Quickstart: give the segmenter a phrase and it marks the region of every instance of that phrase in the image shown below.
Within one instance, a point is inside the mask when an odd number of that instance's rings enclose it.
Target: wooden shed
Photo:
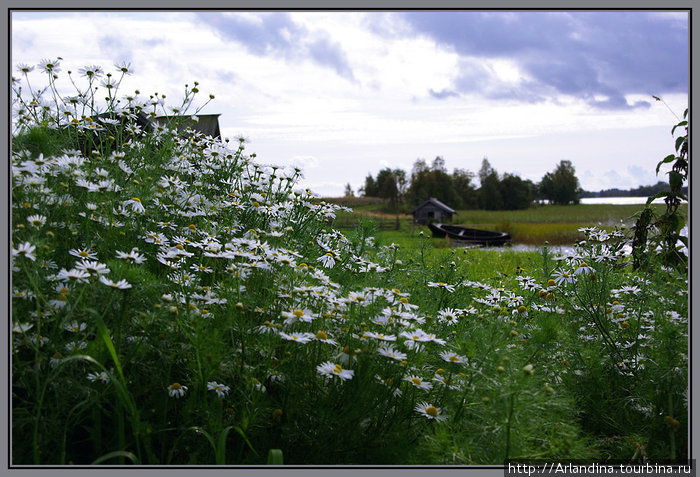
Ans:
[[[189,127],[193,130],[215,138],[221,138],[219,123],[218,118],[221,114],[208,114],[206,115],[196,115],[197,121],[191,116],[159,116],[153,119],[153,121],[159,124],[164,125],[169,122],[175,126],[180,133]]]
[[[452,221],[452,216],[458,213],[457,212],[435,198],[430,198],[419,205],[409,212],[413,217],[414,223],[423,224],[427,224],[433,222],[443,223]]]

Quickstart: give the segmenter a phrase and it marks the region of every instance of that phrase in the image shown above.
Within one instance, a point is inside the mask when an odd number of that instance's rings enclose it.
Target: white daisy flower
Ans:
[[[288,334],[284,332],[279,332],[279,336],[286,340],[297,342],[302,344],[306,344],[316,337],[311,333],[306,332],[300,333],[292,333]]]
[[[391,347],[381,347],[376,351],[383,356],[389,357],[394,359],[398,361],[404,361],[408,358],[406,354],[396,350]]]
[[[446,290],[451,293],[455,291],[455,286],[442,282],[428,282],[427,285],[428,287],[437,288],[442,288]]]
[[[73,321],[71,322],[66,324],[64,327],[67,331],[75,333],[83,331],[87,328],[87,324],[83,322],[79,323],[77,321]]]
[[[210,390],[215,391],[218,396],[218,397],[222,398],[230,391],[230,387],[216,382],[208,382],[207,385],[207,389]]]
[[[336,346],[337,346],[338,343],[334,340],[329,337],[324,331],[318,331],[315,335],[315,339],[322,342]]]
[[[384,341],[389,341],[391,342],[396,341],[396,336],[392,335],[385,335],[381,333],[377,333],[368,331],[364,333],[365,338],[366,337]]]
[[[555,283],[557,286],[569,284],[573,283],[577,280],[574,276],[567,272],[562,270],[558,270],[553,273]]]
[[[107,286],[118,289],[129,289],[133,286],[124,279],[120,280],[117,283],[103,276],[100,276],[99,279],[100,282]]]
[[[27,217],[27,221],[33,226],[37,228],[41,228],[46,222],[46,217],[42,215],[31,215]]]
[[[137,214],[142,214],[146,211],[141,201],[138,197],[134,197],[130,199],[123,202],[123,207],[130,207],[133,212]]]
[[[333,254],[329,252],[317,258],[317,261],[321,262],[324,267],[329,268],[333,268],[336,262],[335,261]]]
[[[80,283],[87,283],[90,275],[87,271],[83,270],[73,269],[69,270],[61,269],[58,274],[57,277],[59,281],[66,281]]]
[[[457,311],[451,308],[445,308],[447,309],[440,310],[437,316],[438,322],[445,323],[449,326],[454,325],[458,323],[458,316],[459,316]]]
[[[117,251],[116,250],[117,258],[122,259],[129,260],[135,264],[142,264],[146,261],[146,257],[138,252],[138,248],[134,248],[128,253]]]
[[[414,386],[420,389],[426,390],[430,390],[432,388],[432,384],[430,382],[422,380],[420,377],[413,375],[407,376],[402,379],[410,383]]]
[[[109,377],[106,372],[102,371],[103,372],[95,373],[89,373],[86,378],[92,382],[94,382],[99,381],[105,383],[103,384],[108,384],[110,381]]]
[[[591,267],[585,262],[581,262],[574,271],[573,273],[574,275],[587,274],[595,273],[595,269]]]
[[[168,392],[171,398],[172,397],[179,398],[184,396],[186,391],[188,390],[187,386],[182,385],[179,383],[175,382],[168,387]]]
[[[36,247],[28,242],[23,242],[25,243],[21,244],[16,248],[13,247],[12,252],[12,256],[22,255],[28,259],[33,261],[37,260],[34,254]]]
[[[87,272],[93,275],[104,275],[110,272],[110,268],[107,268],[106,264],[100,263],[96,261],[84,260],[84,259],[80,262],[76,262],[75,268],[78,270]]]
[[[340,364],[332,363],[334,362],[327,361],[317,366],[318,373],[328,377],[332,377],[334,376],[339,378],[342,380],[353,379],[354,371],[350,370],[346,370],[342,368]]]
[[[467,358],[459,355],[455,353],[449,351],[445,351],[445,352],[440,353],[440,357],[447,362],[459,364],[462,364],[467,362]]]
[[[298,321],[310,323],[318,316],[308,309],[296,309],[290,312],[285,311],[281,312],[281,316],[285,319],[285,324],[290,325]]]
[[[428,419],[439,421],[443,421],[448,418],[446,415],[442,414],[440,409],[435,406],[425,402],[421,402],[415,406],[415,410],[422,415]]]
[[[97,254],[89,249],[71,249],[68,253],[79,258],[91,260],[97,260]]]

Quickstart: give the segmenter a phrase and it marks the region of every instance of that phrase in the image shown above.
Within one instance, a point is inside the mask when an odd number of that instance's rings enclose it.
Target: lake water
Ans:
[[[596,197],[594,198],[582,198],[580,201],[581,204],[645,204],[648,198],[646,197]],[[663,203],[663,198],[658,198],[660,199],[655,199],[653,203]]]

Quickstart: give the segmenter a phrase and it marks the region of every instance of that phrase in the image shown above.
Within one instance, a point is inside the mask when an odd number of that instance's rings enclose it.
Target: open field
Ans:
[[[611,204],[592,205],[586,204],[564,206],[550,205],[536,206],[526,210],[506,211],[459,210],[453,224],[488,230],[507,232],[511,235],[513,243],[540,246],[546,241],[554,245],[569,245],[581,240],[585,236],[577,229],[581,227],[596,226],[609,230],[622,226],[629,232],[644,205],[628,204],[615,205]],[[400,229],[409,233],[422,229],[429,234],[427,227],[413,226],[410,215],[381,212],[383,203],[369,199],[365,202],[360,198],[346,203],[353,208],[353,213],[339,212],[334,225],[342,229],[352,228],[360,217],[370,217],[376,220],[382,229],[397,229],[397,222]],[[664,204],[653,204],[652,208],[658,213],[664,210]],[[687,215],[687,203],[681,207],[682,214]]]

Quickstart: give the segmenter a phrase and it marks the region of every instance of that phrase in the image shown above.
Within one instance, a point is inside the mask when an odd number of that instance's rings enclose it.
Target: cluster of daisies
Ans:
[[[374,277],[379,284],[383,273],[403,265],[396,257],[397,247],[392,245],[371,256],[367,251],[375,248],[370,237],[358,245],[327,225],[341,207],[317,201],[310,191],[295,189],[300,170],[261,165],[243,153],[243,139],[233,148],[225,141],[197,134],[183,135],[159,125],[139,140],[140,126],[134,123],[133,110],[154,107],[153,101],[127,96],[112,104],[111,112],[125,122],[124,143],[116,151],[88,153],[70,149],[52,158],[17,150],[12,153],[13,233],[13,331],[16,351],[24,344],[46,349],[54,366],[65,355],[84,352],[94,328],[81,306],[85,296],[110,301],[146,284],[126,280],[124,269],[143,267],[160,277],[169,290],[159,297],[158,307],[165,313],[187,312],[188,319],[214,323],[232,309],[252,311],[254,318],[248,333],[257,335],[272,349],[314,357],[313,368],[324,386],[336,386],[359,377],[355,366],[359,349],[395,371],[362,378],[381,384],[397,398],[410,390],[422,396],[414,410],[427,419],[444,422],[446,415],[433,401],[446,390],[463,390],[469,373],[482,373],[477,359],[468,359],[451,337],[454,329],[478,315],[496,316],[499,322],[519,320],[536,327],[538,314],[576,313],[570,292],[625,256],[617,234],[587,228],[588,243],[560,263],[546,284],[519,273],[515,290],[468,280],[457,283],[426,281],[430,293],[469,296],[459,307],[446,306],[430,317],[408,294],[390,286],[357,288],[352,281],[354,277]],[[85,129],[99,142],[101,130],[108,125],[121,128],[122,122],[82,117],[53,123],[69,133]],[[628,330],[631,319],[623,298],[635,299],[636,287],[622,287],[609,304],[611,320]],[[251,363],[246,368],[261,392],[265,375],[284,380],[279,371]],[[185,375],[163,389],[172,398],[186,398],[188,389]],[[36,106],[26,101],[17,101],[17,115],[29,123],[32,108],[41,108],[48,103],[35,97]],[[208,380],[206,388],[221,399],[231,395],[231,386]],[[46,329],[51,322],[63,333],[69,334],[65,343],[52,342]],[[108,373],[88,373],[87,380],[109,384]],[[652,333],[654,316],[645,316],[642,331]],[[97,67],[86,67],[84,72],[92,81],[101,74]],[[269,289],[273,296],[255,303],[260,288]],[[71,114],[57,115],[76,118],[78,105],[66,98]],[[153,147],[167,151],[154,160]],[[42,66],[56,73],[58,63]],[[332,277],[344,277],[344,284],[334,282]],[[644,332],[635,341],[644,342]]]

